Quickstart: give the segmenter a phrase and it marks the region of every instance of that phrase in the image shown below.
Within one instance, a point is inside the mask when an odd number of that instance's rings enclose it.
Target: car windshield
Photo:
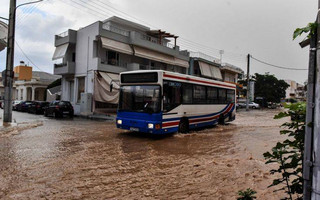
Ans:
[[[119,110],[131,111],[138,112],[155,113],[160,112],[160,86],[150,85],[145,85],[141,86],[121,86],[120,91]]]

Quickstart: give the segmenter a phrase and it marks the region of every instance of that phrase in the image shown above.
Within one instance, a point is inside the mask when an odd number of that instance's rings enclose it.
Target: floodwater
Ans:
[[[274,188],[267,188],[275,177],[269,174],[269,170],[277,166],[264,165],[263,153],[270,150],[277,141],[283,140],[284,136],[279,135],[279,126],[285,120],[272,120],[273,116],[280,111],[259,111],[241,112],[237,114],[237,120],[227,125],[194,131],[188,134],[174,134],[164,137],[153,137],[139,133],[128,132],[115,128],[114,122],[92,121],[78,118],[57,120],[53,119],[45,119],[0,129],[0,199],[236,199],[238,190],[249,188],[256,190],[258,199],[280,199],[284,193],[273,193]]]

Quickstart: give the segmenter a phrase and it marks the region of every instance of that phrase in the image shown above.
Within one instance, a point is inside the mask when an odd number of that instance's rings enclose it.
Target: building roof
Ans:
[[[56,75],[45,72],[37,71],[32,71],[32,78],[35,79],[39,80],[40,81],[50,81],[52,82],[62,77],[60,75]]]
[[[227,63],[222,63],[221,67],[222,66],[221,70],[225,70],[240,74],[243,74],[244,72],[242,69],[231,64]]]

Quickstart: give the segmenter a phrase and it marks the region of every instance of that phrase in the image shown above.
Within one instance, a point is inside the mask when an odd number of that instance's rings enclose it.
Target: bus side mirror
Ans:
[[[110,92],[112,92],[113,88],[113,84],[110,84]]]

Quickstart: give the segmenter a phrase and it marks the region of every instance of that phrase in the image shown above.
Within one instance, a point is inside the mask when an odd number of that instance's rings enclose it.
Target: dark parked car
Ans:
[[[39,101],[33,101],[35,102],[31,102],[33,103],[29,105],[28,111],[29,113],[38,114],[43,114],[44,112],[44,108],[49,106],[49,102]]]
[[[73,117],[74,113],[73,107],[69,101],[54,101],[50,103],[48,107],[45,107],[44,111],[44,115],[47,116],[51,115],[52,116],[56,118],[61,117],[65,116],[63,115],[69,115],[67,116]]]
[[[32,101],[24,101],[20,102],[20,103],[15,106],[17,107],[15,107],[17,111],[26,112],[28,111],[29,105],[33,104],[32,103]]]
[[[23,101],[19,100],[14,100],[12,103],[12,110],[17,110],[17,105],[21,103]]]

